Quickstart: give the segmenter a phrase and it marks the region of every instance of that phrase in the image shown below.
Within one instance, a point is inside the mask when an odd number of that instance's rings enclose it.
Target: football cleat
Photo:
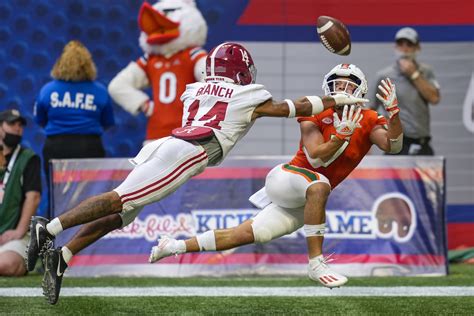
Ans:
[[[46,226],[49,222],[49,220],[43,217],[39,216],[33,216],[30,223],[30,238],[28,246],[26,252],[26,265],[28,271],[33,271],[35,267],[38,257],[43,255],[46,250],[53,248],[53,244],[55,237],[47,231]]]
[[[43,294],[47,300],[51,304],[56,304],[59,298],[59,294],[60,292],[63,275],[65,271],[68,266],[63,257],[61,247],[56,249],[49,249],[45,252],[44,257],[44,262],[45,270],[42,282]]]
[[[158,239],[158,245],[153,247],[152,248],[149,259],[149,263],[153,263],[166,257],[168,257],[174,255],[178,256],[178,245],[177,247],[178,240],[171,238],[167,236],[163,236]]]
[[[320,282],[324,286],[330,288],[339,287],[343,285],[349,280],[344,276],[334,271],[329,267],[327,263],[333,260],[328,258],[321,255],[311,259],[308,266],[308,274],[310,279],[314,281]]]

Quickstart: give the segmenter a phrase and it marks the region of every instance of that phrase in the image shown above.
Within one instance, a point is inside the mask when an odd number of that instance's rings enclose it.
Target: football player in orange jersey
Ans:
[[[168,256],[188,252],[224,250],[251,243],[264,243],[295,231],[303,226],[307,241],[309,261],[308,272],[309,278],[329,288],[338,287],[346,283],[347,278],[331,269],[327,264],[330,260],[322,254],[323,237],[325,232],[325,206],[331,190],[350,174],[374,144],[384,151],[394,153],[401,150],[403,137],[401,124],[398,115],[399,110],[395,87],[388,78],[378,86],[380,93],[376,96],[384,105],[390,117],[388,121],[373,110],[357,105],[349,107],[344,105],[329,109],[317,115],[299,118],[301,137],[300,147],[294,158],[289,163],[279,165],[272,169],[266,177],[265,187],[250,197],[250,201],[261,210],[255,217],[233,228],[209,231],[187,240],[176,240],[165,236],[161,238],[157,246],[153,247],[150,257],[150,262],[154,262]],[[343,94],[362,97],[367,93],[367,82],[363,73],[358,67],[352,64],[339,64],[324,77],[323,86],[326,95]]]

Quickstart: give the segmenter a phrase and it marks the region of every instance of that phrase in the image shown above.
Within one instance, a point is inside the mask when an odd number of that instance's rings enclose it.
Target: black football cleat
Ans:
[[[26,263],[28,271],[33,271],[35,267],[38,257],[43,255],[46,250],[53,248],[53,244],[55,237],[47,231],[46,226],[49,222],[49,220],[43,217],[39,216],[33,216],[30,223],[30,239],[27,250],[26,257]]]
[[[49,249],[45,252],[44,256],[44,260],[45,270],[42,282],[43,294],[46,298],[49,303],[54,305],[58,302],[60,292],[63,275],[68,266],[64,259],[62,255],[62,250],[59,248],[55,249]]]

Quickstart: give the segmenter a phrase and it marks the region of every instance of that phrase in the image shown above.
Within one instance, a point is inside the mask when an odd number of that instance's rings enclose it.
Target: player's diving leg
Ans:
[[[57,235],[65,229],[92,221],[113,214],[131,212],[143,206],[160,200],[173,192],[191,177],[203,171],[207,164],[207,155],[203,148],[175,138],[170,138],[160,144],[160,148],[153,148],[153,142],[144,147],[137,157],[143,157],[142,152],[147,153],[143,162],[136,166],[121,185],[113,191],[89,198],[82,202],[77,206],[50,221],[42,217],[33,217],[30,226],[31,239],[28,249],[28,267],[32,270],[39,255],[52,248],[52,243]]]
[[[63,272],[67,266],[67,263],[75,253],[97,240],[112,230],[130,224],[145,205],[158,201],[172,193],[190,178],[204,170],[208,163],[207,155],[203,148],[178,139],[170,138],[149,154],[148,158],[133,169],[122,184],[111,192],[108,201],[114,201],[114,207],[109,207],[103,201],[92,198],[83,202],[77,207],[55,219],[49,223],[45,223],[43,230],[50,236],[51,240],[64,229],[87,221],[81,219],[81,214],[86,214],[86,218],[90,221],[95,221],[86,226],[63,248],[53,249],[50,245],[45,251],[45,262],[46,268],[43,287],[50,303],[54,304],[57,300]],[[60,229],[54,230],[58,227],[49,227],[56,221]],[[96,217],[93,210],[100,214],[100,217]],[[63,226],[63,219],[67,226]],[[97,205],[92,205],[94,200]]]
[[[112,191],[86,199],[77,206],[50,221],[43,217],[37,216],[32,217],[30,225],[30,230],[31,238],[27,250],[27,267],[29,271],[33,270],[39,256],[44,254],[48,250],[53,248],[53,243],[56,235],[60,233],[65,229],[78,225],[93,221],[97,219],[112,214],[122,212],[122,202],[119,195],[116,192]]]
[[[186,240],[178,240],[165,236],[159,239],[158,245],[153,247],[149,259],[151,263],[169,256],[192,252],[213,251],[220,251],[230,249],[252,243],[265,243],[295,231],[303,225],[303,209],[285,209],[275,204],[271,203],[262,210],[254,217],[233,228],[213,230],[208,231]]]
[[[110,232],[122,226],[122,220],[119,214],[111,214],[86,224],[82,226],[73,238],[65,245],[61,248],[51,249],[45,250],[44,259],[45,271],[42,282],[43,292],[50,304],[55,304],[59,297],[63,275],[68,266],[68,264],[74,255]]]
[[[309,263],[308,270],[309,278],[319,282],[323,285],[330,288],[340,286],[347,282],[346,277],[330,269],[327,264],[328,260],[323,255],[323,244],[325,229],[325,209],[327,200],[331,190],[329,180],[323,175],[305,168],[302,168],[288,164],[284,164],[278,166],[271,170],[266,179],[266,191],[270,199],[275,203],[281,206],[292,208],[304,205],[304,227],[308,249]]]

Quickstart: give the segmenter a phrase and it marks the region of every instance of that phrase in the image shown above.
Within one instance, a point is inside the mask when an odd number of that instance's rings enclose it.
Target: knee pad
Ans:
[[[266,243],[272,240],[273,238],[271,230],[264,226],[260,225],[254,221],[253,221],[251,225],[252,227],[254,238],[255,243]]]
[[[266,207],[255,216],[251,225],[256,243],[265,243],[295,231],[303,225],[304,214],[303,209],[285,209],[273,203]]]

